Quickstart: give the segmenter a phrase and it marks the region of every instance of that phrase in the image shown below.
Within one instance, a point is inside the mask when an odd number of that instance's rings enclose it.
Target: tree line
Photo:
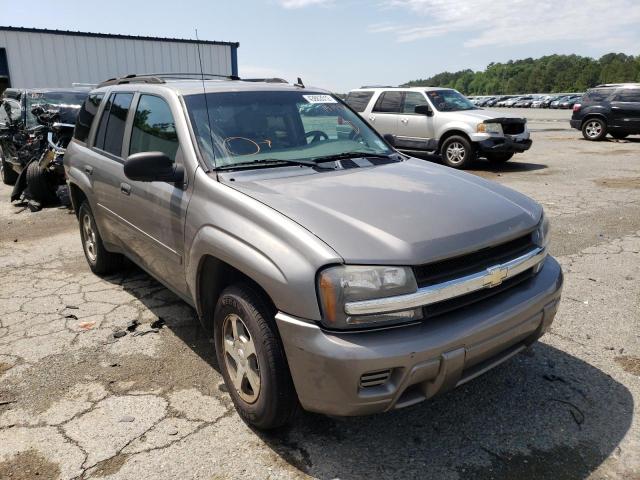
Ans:
[[[518,94],[524,93],[583,92],[587,89],[603,83],[640,82],[640,55],[635,56],[618,53],[608,53],[597,59],[575,55],[549,55],[537,59],[529,58],[501,63],[490,63],[484,71],[475,71],[468,69],[455,72],[442,72],[428,78],[409,81],[402,86],[436,86],[453,88],[467,95]]]

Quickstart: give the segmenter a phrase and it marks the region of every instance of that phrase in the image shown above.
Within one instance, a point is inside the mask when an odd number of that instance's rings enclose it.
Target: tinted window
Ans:
[[[175,155],[179,144],[174,119],[167,103],[159,97],[148,95],[141,95],[135,113],[129,150],[129,154],[141,152],[157,151],[162,152],[175,161]]]
[[[375,92],[371,92],[360,91],[356,92],[352,92],[347,95],[346,102],[353,109],[358,112],[363,112],[366,108],[368,104],[374,93]]]
[[[604,101],[608,98],[611,93],[611,90],[593,90],[586,93],[583,98],[583,101],[596,103]]]
[[[104,94],[102,93],[95,94],[92,94],[86,99],[79,112],[74,132],[74,136],[78,141],[86,142],[89,134],[90,128]]]
[[[615,101],[626,102],[640,102],[640,89],[624,89],[618,91],[615,96]]]
[[[427,105],[427,102],[425,98],[421,93],[417,92],[406,92],[405,95],[403,109],[403,113],[415,113],[415,107],[419,105]]]
[[[117,156],[121,155],[124,131],[126,119],[133,96],[131,93],[115,93],[110,96],[105,106],[99,126],[95,144],[96,147]]]
[[[389,113],[398,113],[401,111],[402,99],[403,95],[402,92],[396,92],[388,91],[382,93],[380,97],[379,97],[373,110],[374,112]]]

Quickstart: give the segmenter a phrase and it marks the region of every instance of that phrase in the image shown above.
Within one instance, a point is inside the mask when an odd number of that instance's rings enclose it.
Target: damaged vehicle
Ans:
[[[71,138],[79,109],[87,95],[89,89],[6,89],[0,101],[0,161],[3,183],[14,186],[11,197],[12,202],[24,197],[40,204],[50,204],[58,202],[56,191],[61,185],[65,185],[64,171],[62,159],[66,146]]]
[[[559,305],[563,280],[560,264],[548,254],[549,222],[540,204],[515,191],[470,174],[406,156],[396,150],[334,94],[298,83],[294,85],[242,81],[236,78],[185,79],[130,75],[105,82],[88,95],[63,161],[86,260],[93,273],[104,275],[118,270],[127,256],[195,308],[206,332],[213,337],[220,370],[235,407],[244,420],[259,428],[275,428],[292,420],[298,408],[340,416],[374,414],[413,405],[471,381],[529,347],[549,329]]]
[[[356,111],[399,150],[409,153],[435,152],[440,154],[443,162],[450,167],[461,169],[470,167],[478,156],[484,157],[491,162],[499,164],[510,160],[514,154],[528,150],[532,145],[526,119],[480,108],[454,89],[430,87],[391,87],[377,88],[364,87],[350,91],[345,102]]]

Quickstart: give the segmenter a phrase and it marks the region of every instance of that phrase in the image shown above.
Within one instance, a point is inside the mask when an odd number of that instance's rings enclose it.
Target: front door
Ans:
[[[429,150],[434,150],[438,147],[434,137],[433,117],[415,113],[415,107],[421,105],[428,105],[426,98],[421,92],[409,91],[404,94],[402,113],[399,118],[398,131],[396,142],[397,147],[402,149]]]
[[[151,182],[134,181],[124,177],[121,189],[122,215],[131,226],[133,235],[131,248],[139,261],[153,274],[178,291],[183,293],[187,291],[184,269],[184,227],[189,196],[189,192],[184,185],[157,181]],[[124,147],[125,151],[124,156],[142,152],[161,152],[178,163],[184,163],[175,121],[175,117],[169,104],[163,97],[141,93],[136,101],[130,132]]]

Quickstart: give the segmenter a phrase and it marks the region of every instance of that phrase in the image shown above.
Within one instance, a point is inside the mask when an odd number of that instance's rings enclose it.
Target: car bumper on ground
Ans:
[[[492,137],[482,141],[478,142],[478,148],[481,153],[504,152],[510,152],[519,153],[528,150],[532,144],[532,140],[528,138],[513,138],[509,136],[505,136],[503,137]]]
[[[580,120],[571,119],[570,121],[570,125],[572,128],[580,130],[582,121]]]
[[[304,409],[321,413],[344,416],[371,414],[411,405],[456,387],[480,375],[508,359],[536,341],[549,327],[556,313],[561,295],[563,276],[559,264],[548,256],[540,272],[530,279],[488,299],[450,313],[426,320],[417,325],[367,332],[336,333],[321,329],[317,324],[278,313],[276,319],[298,396]]]

